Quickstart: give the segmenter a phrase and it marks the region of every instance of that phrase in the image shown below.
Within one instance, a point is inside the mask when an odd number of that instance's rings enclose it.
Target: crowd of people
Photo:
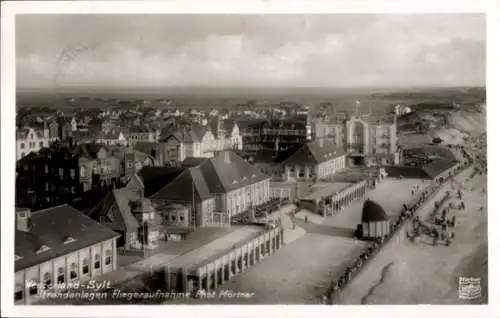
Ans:
[[[368,262],[384,245],[388,241],[394,236],[399,229],[401,229],[404,222],[409,219],[414,219],[415,213],[432,195],[436,193],[439,188],[454,177],[454,175],[450,174],[441,180],[437,180],[430,185],[417,196],[414,201],[408,204],[404,204],[401,212],[397,219],[392,223],[388,235],[379,238],[371,242],[359,256],[347,266],[337,279],[331,281],[329,288],[321,301],[325,304],[334,304],[334,299],[340,292]],[[463,171],[471,164],[472,160],[471,160],[460,166],[456,173],[457,174]],[[446,199],[441,202],[436,202],[434,209],[439,209]]]

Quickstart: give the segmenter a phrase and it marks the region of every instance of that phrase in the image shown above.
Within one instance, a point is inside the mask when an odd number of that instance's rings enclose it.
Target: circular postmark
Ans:
[[[71,101],[66,99],[61,91],[62,86],[61,82],[67,75],[70,70],[72,65],[80,58],[82,54],[95,50],[100,44],[96,43],[84,44],[79,42],[72,45],[65,46],[60,53],[56,62],[54,74],[53,83],[54,91],[70,106],[72,106]]]

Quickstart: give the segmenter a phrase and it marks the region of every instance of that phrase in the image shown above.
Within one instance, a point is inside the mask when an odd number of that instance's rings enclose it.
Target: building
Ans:
[[[161,189],[149,197],[157,205],[176,203],[181,204],[189,208],[191,212],[189,224],[197,227],[220,223],[228,223],[232,217],[248,211],[252,207],[261,205],[269,201],[270,197],[269,184],[271,178],[264,174],[231,151],[224,151],[202,161],[199,165],[185,168]]]
[[[33,152],[37,152],[44,147],[48,147],[50,142],[49,129],[46,127],[42,129],[30,127],[16,128],[16,160],[18,160]]]
[[[109,149],[102,145],[91,143],[87,143],[85,144],[77,145],[73,152],[78,158],[80,182],[82,185],[84,192],[90,190],[94,187],[104,187],[119,183],[122,175],[122,159],[114,154]]]
[[[256,226],[235,226],[232,232],[202,247],[175,258],[166,268],[166,288],[167,292],[192,293],[198,297],[203,297],[204,293],[212,291],[222,284],[231,279],[231,277],[245,271],[265,258],[273,254],[283,246],[283,235],[284,231],[282,227],[272,227],[264,225]]]
[[[275,150],[277,143],[280,150],[285,150],[291,147],[313,140],[312,129],[312,122],[311,118],[308,114],[307,116],[296,116],[285,119],[269,119],[239,120],[237,123],[240,129],[240,133],[242,137],[242,150],[246,152],[255,152],[264,150]]]
[[[228,150],[241,150],[243,143],[242,138],[240,134],[240,130],[237,122],[232,119],[223,120],[219,115],[216,119],[210,122],[210,128],[212,133],[215,138],[215,148],[217,151]]]
[[[359,114],[355,114],[347,120],[345,124],[346,134],[346,146],[348,165],[365,165],[369,166],[378,165],[396,165],[400,163],[400,151],[397,142],[397,134],[396,117],[392,116],[379,118],[364,116]]]
[[[372,239],[383,238],[390,233],[390,228],[391,226],[390,221],[384,209],[377,203],[369,199],[364,202],[362,209],[361,225],[362,227],[362,238],[368,239]]]
[[[141,141],[152,142],[156,142],[159,140],[160,134],[160,130],[156,129],[150,129],[144,128],[134,127],[124,134],[127,141],[127,144],[130,145],[134,146],[136,142]]]
[[[143,189],[139,183],[139,187],[133,187],[130,182],[127,187],[112,190],[101,203],[89,213],[90,217],[114,231],[120,235],[117,241],[117,247],[123,247],[126,249],[134,249],[138,250],[147,249],[154,249],[158,247],[158,241],[160,238],[160,226],[162,222],[161,217],[151,203],[151,201],[143,196]],[[140,181],[136,175],[136,182]]]
[[[214,136],[210,130],[198,125],[192,125],[179,128],[165,135],[160,141],[163,152],[163,162],[172,166],[178,165],[180,163],[187,157],[212,157],[217,149],[217,144]]]
[[[117,268],[116,241],[118,234],[94,221],[77,210],[67,205],[63,205],[39,211],[32,212],[28,209],[16,209],[15,254],[15,283],[14,298],[16,304],[29,304],[37,301],[37,296],[52,291],[57,287],[61,290],[67,289],[73,283],[81,283],[98,277]]]
[[[266,174],[272,176],[274,181],[293,180],[302,181],[313,180],[313,181],[322,179],[332,175],[346,167],[346,153],[342,148],[338,147],[331,141],[327,139],[318,139],[290,149],[282,152],[276,151],[273,157],[266,161],[258,157],[255,158],[256,166],[260,168]]]
[[[123,133],[120,131],[115,129],[104,132],[106,131],[101,131],[98,135],[97,134],[96,143],[98,143],[109,146],[126,146],[127,144],[127,139]]]
[[[73,203],[82,199],[83,187],[80,181],[80,172],[79,157],[71,150],[73,148],[53,145],[49,148],[44,148],[37,153],[32,153],[18,161],[16,167],[16,204],[36,209],[40,209],[56,205],[67,203]]]

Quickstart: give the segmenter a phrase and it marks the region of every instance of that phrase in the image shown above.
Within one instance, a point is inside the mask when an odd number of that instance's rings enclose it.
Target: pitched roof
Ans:
[[[186,157],[183,162],[182,160],[181,166],[184,167],[193,167],[198,166],[203,162],[206,160],[208,160],[208,158],[204,157]]]
[[[232,151],[225,151],[218,153],[215,157],[205,159],[197,166],[186,168],[173,180],[161,188],[158,192],[151,196],[153,198],[158,198],[185,201],[189,201],[193,195],[193,184],[195,189],[195,194],[197,199],[205,199],[217,194],[225,193],[265,180],[270,179],[270,177],[264,174],[257,168],[251,165]]]
[[[167,185],[151,196],[152,199],[158,199],[182,202],[191,202],[194,196],[196,201],[205,200],[213,196],[210,192],[201,172],[199,167],[194,167],[186,169]]]
[[[134,202],[142,198],[135,192],[127,188],[122,188],[120,189],[114,189],[112,193],[114,201],[118,208],[113,210],[115,217],[115,221],[113,225],[112,229],[116,230],[127,231],[132,231],[136,230],[139,225],[139,223],[132,213],[131,209],[130,202]],[[101,209],[102,213],[106,213],[109,211],[102,210]]]
[[[362,223],[368,222],[372,222],[383,221],[387,220],[387,215],[384,209],[377,203],[369,199],[367,199],[364,203],[362,209]]]
[[[240,157],[231,151],[222,151],[212,158],[203,162],[200,166],[202,172],[212,193],[226,193],[246,186],[261,181],[265,180],[270,178],[254,166],[250,164]]]
[[[145,189],[144,195],[147,197],[156,193],[157,192],[183,172],[183,168],[159,167],[151,167],[147,166],[142,168],[137,174],[141,179],[144,185]]]
[[[29,232],[16,230],[15,235],[15,255],[23,257],[15,261],[15,272],[47,261],[55,258],[109,239],[120,236],[119,234],[96,222],[81,212],[66,204],[31,213],[32,226]],[[48,246],[48,250],[40,253],[36,253],[43,245]],[[76,240],[65,245],[64,242],[68,236]]]
[[[283,163],[297,163],[302,164],[307,163],[318,164],[345,154],[344,149],[336,146],[332,141],[327,139],[323,139],[305,143],[299,149],[294,152],[287,158],[283,160]]]

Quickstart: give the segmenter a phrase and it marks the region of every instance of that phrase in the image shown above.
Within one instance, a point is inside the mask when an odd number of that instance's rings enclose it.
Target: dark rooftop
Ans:
[[[119,234],[98,223],[79,211],[66,204],[59,206],[30,213],[32,226],[28,232],[16,230],[15,235],[15,255],[22,258],[15,261],[15,271],[17,271],[42,263],[61,256],[90,246],[103,241],[119,236]],[[75,240],[70,243],[64,243],[68,236]],[[48,250],[36,253],[42,246],[46,246]]]

